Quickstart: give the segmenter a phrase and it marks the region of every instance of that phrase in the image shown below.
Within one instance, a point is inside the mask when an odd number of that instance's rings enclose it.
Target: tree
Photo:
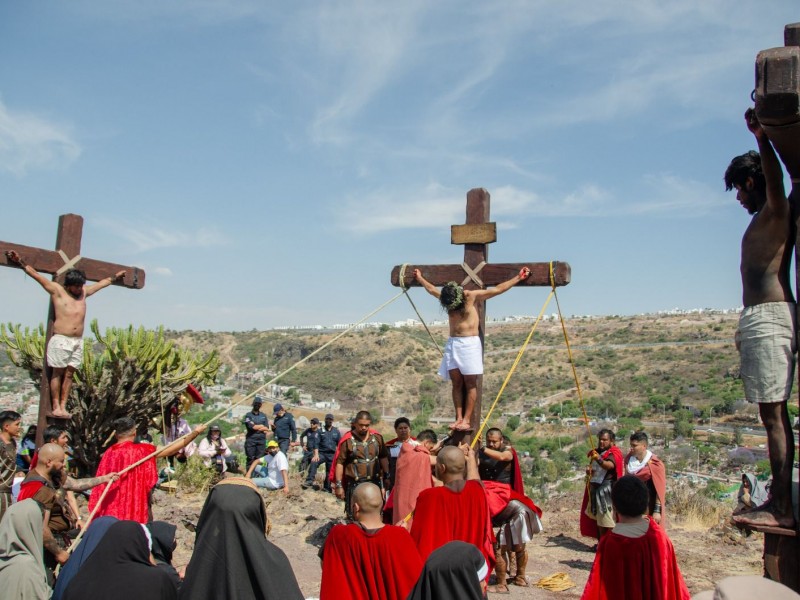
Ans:
[[[82,471],[94,473],[106,441],[113,432],[111,423],[119,417],[128,416],[141,425],[162,416],[162,407],[177,397],[181,397],[190,383],[196,386],[213,382],[220,364],[216,352],[204,357],[175,346],[173,342],[166,340],[162,326],[156,331],[130,327],[126,329],[108,328],[104,335],[100,333],[97,322],[93,319],[90,328],[96,339],[97,344],[85,343],[82,366],[74,373],[74,381],[67,404],[67,410],[73,414],[70,424],[73,434],[73,456]],[[8,356],[15,365],[26,370],[37,388],[41,385],[45,339],[43,326],[32,330],[8,323],[8,327],[0,324],[0,341],[5,345]]]

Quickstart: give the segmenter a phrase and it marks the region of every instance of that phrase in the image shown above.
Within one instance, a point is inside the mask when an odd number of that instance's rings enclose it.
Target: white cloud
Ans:
[[[168,276],[168,277],[173,275],[173,271],[168,267],[156,267],[152,269],[151,268],[151,272],[158,275],[164,276]]]
[[[28,112],[10,110],[0,98],[0,168],[18,176],[23,176],[31,170],[65,168],[81,156],[81,146],[74,140],[69,128],[51,121],[45,118]]]
[[[92,224],[112,232],[117,236],[129,242],[136,252],[143,252],[161,248],[181,248],[208,247],[226,245],[228,241],[225,236],[212,227],[199,227],[193,232],[186,231],[186,225],[176,226],[168,230],[154,224],[128,223],[115,219],[98,218],[93,220]]]

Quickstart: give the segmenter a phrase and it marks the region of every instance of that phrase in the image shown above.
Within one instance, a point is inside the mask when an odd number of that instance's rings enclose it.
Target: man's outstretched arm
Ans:
[[[531,272],[528,267],[523,267],[518,274],[514,277],[491,288],[483,290],[478,290],[470,292],[476,299],[485,300],[503,293],[518,283],[528,278]]]
[[[440,290],[435,286],[425,279],[419,269],[414,269],[413,273],[415,280],[419,283],[432,295],[437,298],[440,298],[441,294]]]
[[[116,281],[120,280],[125,277],[126,271],[122,270],[113,275],[105,278],[101,280],[94,284],[85,287],[85,296],[87,297],[93,294],[102,289],[111,285]]]
[[[783,183],[783,174],[780,162],[770,141],[757,118],[753,108],[746,110],[745,117],[748,129],[754,134],[758,144],[762,167],[766,185],[766,196],[767,204],[776,215],[788,214],[789,207]]]
[[[195,439],[205,431],[206,427],[205,425],[197,425],[192,433],[182,437],[165,447],[159,449],[156,458],[165,458],[176,454],[185,448]]]
[[[6,251],[5,254],[9,262],[18,265],[27,274],[35,280],[52,296],[56,295],[62,287],[55,282],[42,275],[22,259],[16,251]]]

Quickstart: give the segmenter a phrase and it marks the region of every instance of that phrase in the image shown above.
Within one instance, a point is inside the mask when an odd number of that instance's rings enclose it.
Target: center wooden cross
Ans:
[[[0,266],[18,267],[14,264],[8,262],[5,251],[16,251],[31,267],[40,272],[54,274],[53,280],[63,284],[63,276],[69,269],[76,268],[84,272],[87,280],[99,281],[122,270],[126,271],[124,278],[113,283],[132,289],[141,289],[145,282],[145,273],[142,269],[85,258],[80,255],[83,219],[80,215],[67,214],[59,217],[55,252],[53,251],[0,241]],[[47,413],[50,409],[50,370],[44,357],[38,414],[36,443],[38,448],[43,443],[42,435],[48,423]],[[52,334],[55,316],[54,309],[50,302],[45,347],[46,349]]]
[[[490,221],[490,193],[482,188],[475,188],[467,193],[466,224],[451,226],[451,243],[465,246],[463,263],[459,265],[405,265],[403,282],[400,281],[402,266],[394,266],[391,275],[391,281],[394,286],[419,286],[413,275],[414,269],[419,269],[427,280],[438,287],[450,281],[455,281],[467,289],[481,289],[501,283],[513,277],[524,267],[531,269],[531,275],[515,287],[550,286],[550,262],[488,264],[488,244],[496,241],[496,224]],[[554,285],[563,286],[570,282],[572,272],[568,263],[553,263]],[[477,432],[480,424],[481,414],[482,382],[483,376],[478,376],[477,399],[471,423],[473,430]],[[485,332],[485,303],[481,301],[475,304],[480,318],[479,335],[483,346]]]

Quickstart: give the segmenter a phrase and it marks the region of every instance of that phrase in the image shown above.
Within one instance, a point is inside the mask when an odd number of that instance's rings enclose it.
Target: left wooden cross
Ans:
[[[5,251],[16,251],[32,267],[39,272],[53,274],[53,280],[63,283],[63,275],[68,269],[76,268],[84,272],[87,280],[98,281],[122,270],[126,271],[125,277],[114,283],[132,289],[141,289],[145,282],[145,271],[138,268],[85,258],[80,255],[83,221],[81,215],[67,214],[59,217],[55,251],[31,247],[8,242],[0,241],[0,266],[17,267],[5,257]],[[38,414],[36,445],[41,446],[43,433],[48,423],[47,413],[50,409],[50,370],[44,357]],[[50,302],[45,343],[45,349],[52,335],[55,316],[54,308]]]

